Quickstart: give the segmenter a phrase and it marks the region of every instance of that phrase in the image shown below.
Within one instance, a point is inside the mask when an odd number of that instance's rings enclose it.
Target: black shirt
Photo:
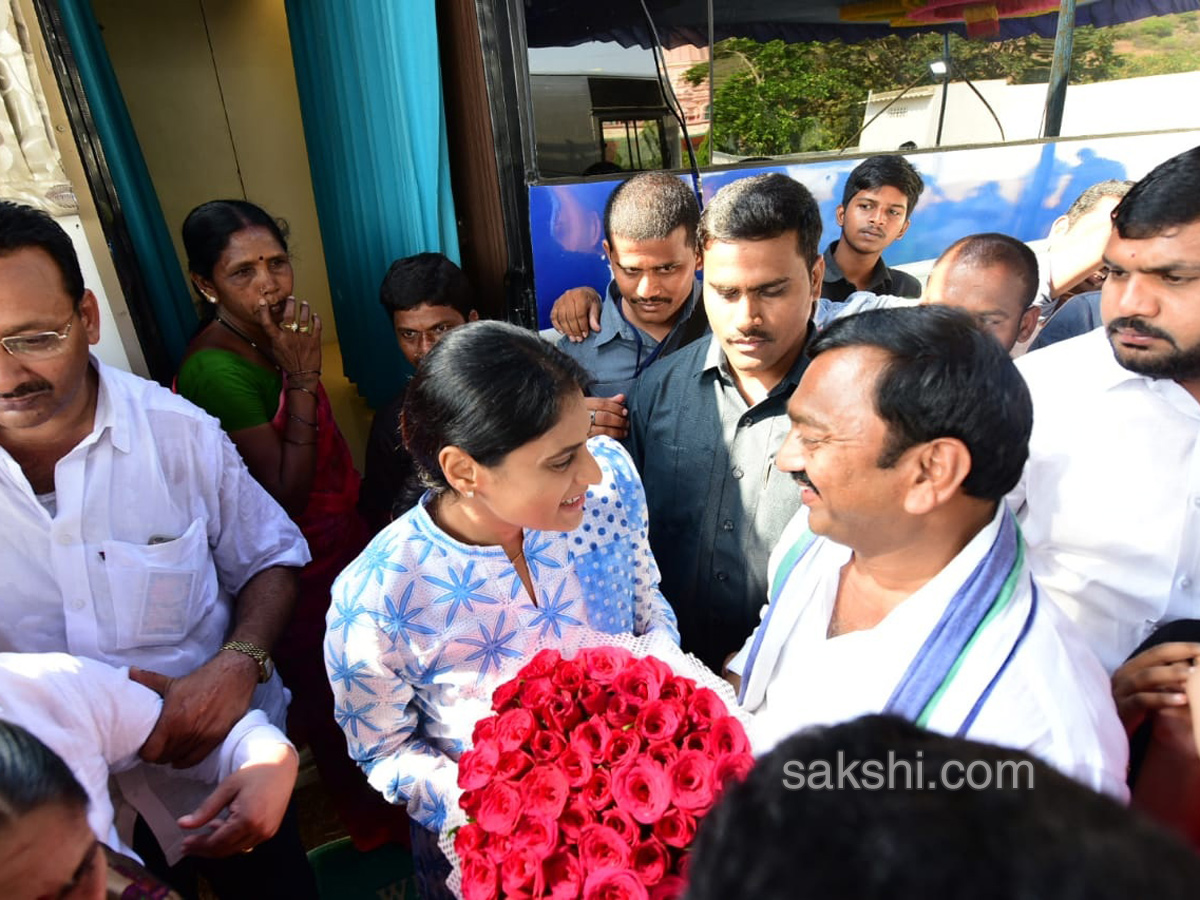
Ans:
[[[920,282],[914,277],[902,271],[888,267],[880,257],[871,275],[871,280],[866,288],[859,288],[847,279],[833,257],[839,242],[835,240],[824,251],[825,269],[823,280],[822,297],[835,302],[845,301],[852,293],[861,290],[866,290],[879,295],[888,295],[909,298],[920,298],[922,291]]]

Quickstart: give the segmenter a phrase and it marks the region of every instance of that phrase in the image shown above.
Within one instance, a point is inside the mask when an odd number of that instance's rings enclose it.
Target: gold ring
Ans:
[[[299,333],[303,333],[306,334],[310,333],[311,329],[308,325],[302,325],[297,328]]]
[[[292,322],[290,325],[284,326],[290,329],[294,333],[299,331],[300,327],[298,323]]]

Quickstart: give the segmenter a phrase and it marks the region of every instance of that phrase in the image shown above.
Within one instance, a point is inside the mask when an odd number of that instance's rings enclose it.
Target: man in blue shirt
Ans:
[[[591,393],[595,398],[611,398],[612,403],[593,407],[593,433],[606,433],[619,438],[625,438],[624,401],[647,367],[701,334],[708,326],[697,301],[700,291],[695,275],[700,262],[696,236],[700,212],[694,193],[681,178],[664,172],[647,172],[624,181],[611,194],[604,209],[605,250],[613,274],[602,301],[590,290],[576,289],[560,298],[556,307],[575,295],[585,316],[594,304],[599,312],[598,327],[577,339],[548,330],[542,334],[579,362],[595,378]]]

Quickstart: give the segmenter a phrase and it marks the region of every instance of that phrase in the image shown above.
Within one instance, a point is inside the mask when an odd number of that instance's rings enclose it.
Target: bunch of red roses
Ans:
[[[469,821],[454,834],[454,848],[460,860],[463,900],[490,900],[497,897],[602,900],[670,900],[683,892],[688,850],[701,817],[710,810],[727,780],[744,777],[753,764],[745,732],[717,693],[674,671],[655,656],[635,657],[627,649],[609,646],[585,649],[569,660],[554,650],[543,650],[511,680],[495,690],[492,709],[497,713],[476,724],[473,745],[459,760],[460,803]]]

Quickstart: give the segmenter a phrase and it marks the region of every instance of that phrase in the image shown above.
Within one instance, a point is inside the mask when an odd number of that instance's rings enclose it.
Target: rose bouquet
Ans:
[[[712,808],[725,782],[746,775],[753,763],[745,730],[717,691],[679,673],[655,656],[638,657],[622,646],[584,648],[568,660],[557,650],[543,650],[493,694],[493,715],[477,723],[471,748],[459,760],[460,805],[467,821],[442,839],[458,869],[449,882],[467,900],[503,897],[603,900],[666,900],[682,893],[688,853],[699,819]],[[698,664],[679,654],[702,680],[715,678]]]

